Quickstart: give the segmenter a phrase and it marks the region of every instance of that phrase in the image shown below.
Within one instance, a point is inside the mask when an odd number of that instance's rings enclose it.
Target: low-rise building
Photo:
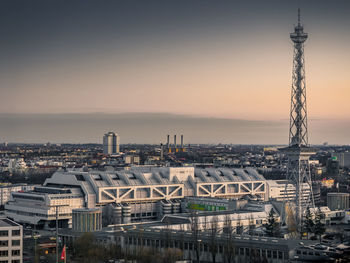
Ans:
[[[56,216],[56,206],[58,206],[58,213],[59,223],[61,227],[67,227],[71,224],[72,214],[72,209],[81,208],[85,207],[84,196],[79,188],[58,188],[41,186],[43,187],[35,187],[32,191],[12,193],[10,201],[5,204],[5,215],[13,220],[24,224],[37,225],[49,228],[55,226]]]
[[[328,206],[330,210],[342,210],[350,208],[350,193],[342,193],[334,192],[332,193],[327,193],[327,206]]]
[[[35,185],[19,184],[7,184],[3,185],[0,185],[0,205],[2,206],[7,202],[10,200],[11,194],[11,193],[23,191],[28,191],[33,190],[34,186]]]
[[[270,200],[282,201],[291,200],[295,200],[296,194],[296,192],[295,185],[285,180],[267,180],[268,191],[268,195]],[[303,192],[303,199],[307,201],[310,195],[310,186],[306,183],[304,183],[303,186],[304,191]]]

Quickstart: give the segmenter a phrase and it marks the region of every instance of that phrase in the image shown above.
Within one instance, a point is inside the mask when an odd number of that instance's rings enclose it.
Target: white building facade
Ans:
[[[266,179],[253,168],[237,169],[220,168],[216,169],[212,168],[202,169],[191,167],[133,167],[128,170],[112,171],[58,171],[46,180],[43,187],[36,187],[34,191],[19,193],[13,193],[11,199],[5,206],[5,214],[10,218],[18,222],[33,224],[54,224],[55,212],[53,205],[66,205],[59,208],[59,219],[65,224],[70,224],[72,216],[72,209],[81,208],[91,208],[102,207],[105,215],[112,220],[107,224],[127,223],[162,218],[165,214],[180,213],[181,201],[185,196],[220,198],[233,198],[237,199],[254,196],[257,200],[268,201],[268,196]]]
[[[295,200],[296,192],[295,185],[290,182],[288,182],[285,180],[267,180],[268,191],[268,195],[270,200],[282,201],[286,201]],[[310,186],[306,183],[305,183],[301,186],[303,186],[305,190],[303,193],[303,199],[306,201],[310,193]]]
[[[19,184],[13,184],[15,185],[9,184],[7,185],[0,185],[0,205],[5,205],[5,203],[9,201],[11,196],[11,193],[15,192],[24,191],[28,191],[33,189],[34,187],[34,185]]]

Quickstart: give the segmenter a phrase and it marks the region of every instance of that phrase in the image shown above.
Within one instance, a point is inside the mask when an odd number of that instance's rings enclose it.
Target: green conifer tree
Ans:
[[[325,232],[326,229],[324,223],[323,225],[322,221],[321,221],[324,216],[324,215],[319,208],[315,215],[315,219],[314,234],[319,236],[320,242],[322,241],[322,236]]]
[[[307,234],[307,238],[309,238],[309,233],[313,233],[314,231],[315,224],[309,207],[308,206],[306,213],[304,223],[304,227],[303,227]]]
[[[271,209],[268,216],[267,220],[267,224],[265,224],[265,231],[267,235],[271,237],[275,237],[278,236],[280,231],[279,224],[276,219],[275,213],[274,209]]]

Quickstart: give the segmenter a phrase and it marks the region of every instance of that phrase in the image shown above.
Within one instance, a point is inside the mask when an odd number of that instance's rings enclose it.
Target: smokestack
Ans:
[[[177,146],[176,141],[176,135],[174,135],[174,148],[178,147]]]
[[[167,135],[167,148],[169,148],[170,136],[171,135]]]
[[[181,148],[183,148],[183,135],[181,135]]]
[[[161,157],[160,155],[161,160],[163,160],[164,154],[163,148],[163,144],[161,142],[160,146],[161,148],[161,153],[160,151]]]

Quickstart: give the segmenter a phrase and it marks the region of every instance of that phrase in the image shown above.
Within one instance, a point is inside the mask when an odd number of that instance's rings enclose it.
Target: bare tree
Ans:
[[[225,263],[229,263],[234,262],[235,252],[235,248],[233,240],[233,233],[234,229],[232,223],[232,221],[229,215],[227,213],[225,216],[224,226],[224,230],[223,231],[226,237],[226,241],[224,246],[223,255],[224,261]]]
[[[184,225],[182,224],[180,224],[180,234],[179,243],[179,247],[182,252],[182,259],[186,259],[184,258],[186,257],[184,251],[185,253],[184,238]]]
[[[218,248],[217,238],[216,237],[218,233],[218,220],[217,216],[213,216],[211,221],[210,224],[209,234],[210,234],[209,238],[210,238],[209,244],[209,248],[212,258],[212,262],[215,263],[216,261],[216,255]]]
[[[238,214],[236,226],[236,234],[242,234],[242,227],[243,227],[241,223],[242,223],[241,220],[241,218],[239,214]]]
[[[164,246],[165,248],[169,248],[170,246],[171,240],[170,225],[168,220],[166,219],[165,218],[166,227],[165,225],[164,238],[163,236]]]
[[[199,231],[200,231],[199,226],[198,216],[197,216],[195,211],[191,211],[190,214],[191,225],[192,239],[196,255],[196,262],[199,263],[200,261],[200,248]]]
[[[251,235],[253,234],[253,231],[255,227],[254,220],[252,214],[250,214],[249,217],[248,221],[249,220],[248,234]]]

